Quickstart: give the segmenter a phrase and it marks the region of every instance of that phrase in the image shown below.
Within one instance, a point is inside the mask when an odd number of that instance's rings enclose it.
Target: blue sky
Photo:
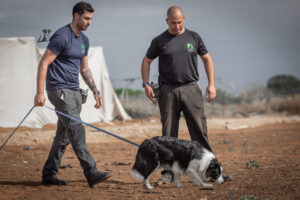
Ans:
[[[300,0],[294,0],[183,0],[153,0],[149,1],[139,0],[94,0],[90,2],[95,9],[94,18],[92,24],[86,32],[90,40],[91,46],[101,45],[104,49],[104,53],[112,82],[114,86],[121,87],[125,78],[131,78],[140,77],[140,64],[151,41],[154,37],[167,29],[165,20],[168,7],[175,5],[182,7],[186,20],[186,28],[196,31],[201,35],[215,63],[216,77],[216,87],[224,89],[235,94],[254,85],[265,85],[269,78],[278,74],[292,74],[300,79]],[[55,30],[71,22],[72,18],[72,7],[78,1],[68,0],[0,0],[0,37],[34,36],[37,40],[44,28]],[[207,82],[202,63],[199,59],[200,84],[202,89],[206,88]],[[157,74],[157,61],[151,65],[151,80],[156,82]],[[137,80],[129,86],[136,89],[141,89],[141,80]],[[45,47],[46,43],[38,43],[38,47]]]

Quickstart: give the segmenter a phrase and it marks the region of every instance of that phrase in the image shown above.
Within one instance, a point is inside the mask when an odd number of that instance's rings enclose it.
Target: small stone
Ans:
[[[23,150],[28,151],[31,149],[29,148],[31,147],[27,146],[23,148]]]

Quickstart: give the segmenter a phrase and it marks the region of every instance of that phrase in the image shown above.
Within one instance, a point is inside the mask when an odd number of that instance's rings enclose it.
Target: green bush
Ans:
[[[144,91],[140,90],[135,90],[127,88],[126,91],[127,93],[128,91],[128,95],[139,95],[144,94]],[[116,87],[115,92],[117,95],[121,95],[122,93],[123,88],[117,88]]]

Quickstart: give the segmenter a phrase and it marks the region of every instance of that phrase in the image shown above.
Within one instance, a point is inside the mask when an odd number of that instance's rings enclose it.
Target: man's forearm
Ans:
[[[39,94],[44,94],[44,86],[46,78],[47,70],[48,65],[47,67],[47,65],[41,62],[40,63],[38,67],[37,78],[37,89],[36,93]]]
[[[206,55],[204,59],[203,57],[203,62],[205,69],[209,84],[210,85],[215,86],[215,77],[214,66],[213,61],[210,55],[207,55],[207,57]]]
[[[210,85],[215,86],[215,79],[214,70],[214,66],[212,65],[209,65],[205,66],[205,68],[209,84]]]
[[[94,93],[95,93],[97,92],[97,88],[94,81],[92,74],[89,68],[81,72],[81,75],[83,79],[88,86],[93,92]]]
[[[142,62],[141,69],[141,73],[143,82],[148,82],[149,80],[150,68],[151,60],[150,60],[146,58],[144,58]]]

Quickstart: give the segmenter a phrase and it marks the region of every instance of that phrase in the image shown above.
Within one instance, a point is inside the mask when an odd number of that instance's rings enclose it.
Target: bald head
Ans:
[[[185,29],[184,28],[184,24],[185,16],[184,18],[183,12],[181,8],[177,6],[173,6],[169,8],[167,12],[167,16],[166,21],[169,27],[169,32],[174,35],[179,35],[183,33],[184,33]]]
[[[170,18],[172,16],[183,16],[183,11],[180,7],[176,6],[173,6],[169,8],[167,12],[167,17]]]

